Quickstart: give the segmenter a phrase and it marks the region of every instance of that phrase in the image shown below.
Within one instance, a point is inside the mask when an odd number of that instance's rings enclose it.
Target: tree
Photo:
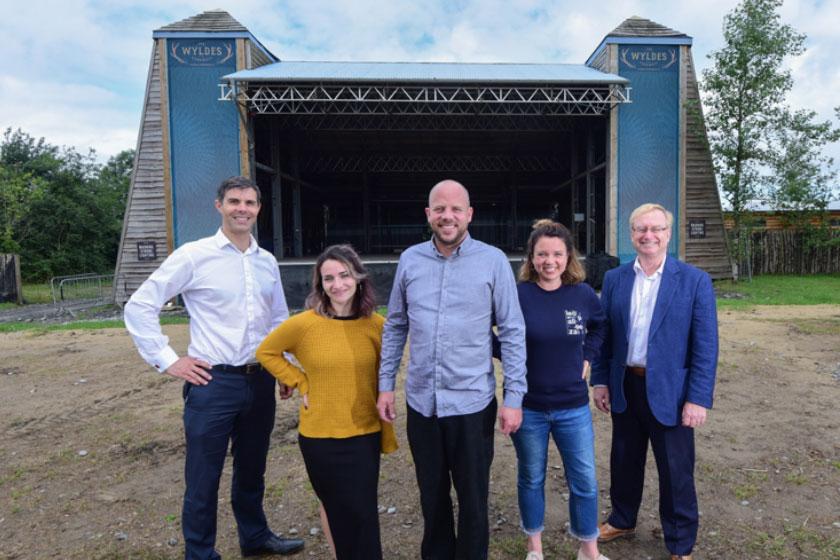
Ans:
[[[804,52],[804,35],[797,33],[791,26],[781,23],[778,10],[783,0],[744,0],[724,18],[724,47],[708,55],[714,64],[703,72],[704,103],[711,150],[721,191],[732,212],[735,228],[737,257],[742,255],[744,241],[742,227],[744,213],[751,201],[758,197],[762,181],[761,170],[771,162],[767,135],[769,130],[776,128],[785,112],[784,100],[792,85],[791,73],[782,66],[785,57],[798,55]]]
[[[838,193],[837,176],[833,158],[824,155],[823,148],[828,144],[840,140],[840,128],[834,127],[830,121],[816,121],[816,112],[805,110],[785,113],[772,133],[771,174],[768,181],[769,189],[766,197],[775,209],[783,212],[788,225],[806,234],[806,238],[813,246],[829,241],[825,218],[828,205]],[[840,106],[834,110],[840,118]]]
[[[133,161],[133,151],[125,151],[111,158],[104,166],[96,163],[93,150],[83,155],[71,148],[60,148],[50,145],[42,138],[37,140],[20,130],[7,129],[0,144],[0,250],[19,252],[21,256],[21,272],[26,280],[45,280],[51,276],[89,272],[109,273],[114,267]]]

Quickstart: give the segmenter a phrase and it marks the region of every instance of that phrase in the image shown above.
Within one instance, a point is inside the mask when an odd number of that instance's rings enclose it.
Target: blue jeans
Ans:
[[[523,424],[512,436],[518,459],[518,500],[523,529],[527,535],[543,532],[545,505],[544,489],[546,474],[549,433],[553,438],[562,458],[570,494],[569,503],[570,533],[579,540],[588,541],[598,537],[597,487],[594,448],[594,433],[589,405],[578,408],[543,411],[523,408]]]

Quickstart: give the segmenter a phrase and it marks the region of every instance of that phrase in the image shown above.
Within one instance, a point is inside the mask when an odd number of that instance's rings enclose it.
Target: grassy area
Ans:
[[[0,333],[27,331],[45,332],[67,330],[93,330],[113,328],[125,329],[124,321],[117,319],[111,319],[109,320],[86,320],[76,321],[58,324],[44,324],[33,322],[18,322],[0,323]],[[174,324],[187,324],[190,318],[181,316],[182,317],[161,317],[161,324],[165,325]]]
[[[27,304],[52,303],[53,301],[49,283],[37,284],[28,284],[24,283],[23,288],[23,294],[24,302]]]
[[[832,275],[792,276],[771,275],[754,277],[752,282],[741,281],[736,283],[729,281],[715,282],[715,288],[718,295],[718,308],[746,308],[756,305],[797,305],[840,304],[840,274]]]

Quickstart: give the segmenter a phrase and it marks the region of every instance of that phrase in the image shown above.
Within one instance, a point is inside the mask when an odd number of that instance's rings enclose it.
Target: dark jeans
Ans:
[[[494,451],[494,429],[497,407],[495,397],[486,408],[473,414],[445,417],[425,417],[408,406],[407,423],[407,434],[415,466],[424,520],[424,532],[421,549],[422,560],[487,559],[489,536],[488,510],[489,475]],[[453,506],[450,496],[451,484],[455,487],[458,500],[458,524],[456,537],[453,515]]]
[[[648,403],[644,378],[626,373],[624,387],[629,407],[624,412],[612,415],[612,442],[610,462],[611,478],[610,496],[613,508],[608,523],[617,528],[635,528],[643,491],[645,467],[648,444],[650,440],[658,471],[660,500],[659,510],[665,543],[671,554],[682,555],[690,554],[695,543],[698,527],[698,508],[693,475],[695,458],[694,429],[681,426],[666,426],[658,422],[651,412]]]
[[[337,560],[380,560],[382,556],[377,496],[380,461],[381,432],[342,439],[328,438],[310,438],[300,435],[299,443],[311,484],[326,512],[336,551]]]
[[[269,442],[275,416],[275,378],[263,370],[251,375],[224,372],[215,368],[211,371],[214,378],[205,386],[185,384],[184,391],[185,406],[183,416],[186,440],[185,482],[186,486],[182,515],[182,524],[185,542],[185,559],[190,560],[215,560],[220,558],[214,547],[216,537],[218,492],[219,482],[230,442],[233,459],[231,502],[237,523],[240,546],[244,548],[260,547],[270,535],[263,509],[264,477]]]

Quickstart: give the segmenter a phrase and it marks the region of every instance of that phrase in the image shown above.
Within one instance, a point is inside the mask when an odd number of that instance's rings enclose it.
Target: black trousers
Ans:
[[[699,515],[693,475],[695,459],[694,430],[680,425],[666,426],[657,421],[649,408],[644,378],[626,373],[624,385],[628,406],[624,412],[612,414],[612,441],[610,462],[611,482],[610,493],[612,509],[608,522],[616,528],[630,528],[636,526],[638,512],[642,499],[648,442],[651,444],[658,471],[660,500],[659,509],[665,544],[672,554],[689,556],[695,543],[698,530]]]
[[[446,417],[425,417],[408,406],[407,423],[407,434],[415,466],[424,520],[424,532],[421,549],[422,560],[487,559],[489,536],[488,509],[489,475],[494,452],[494,431],[497,407],[495,397],[485,409],[472,414]],[[458,521],[456,538],[450,492],[453,484],[458,500]]]
[[[380,460],[381,432],[348,438],[309,438],[299,434],[299,443],[311,484],[326,512],[336,551],[337,560],[380,560],[382,556],[377,498]]]

